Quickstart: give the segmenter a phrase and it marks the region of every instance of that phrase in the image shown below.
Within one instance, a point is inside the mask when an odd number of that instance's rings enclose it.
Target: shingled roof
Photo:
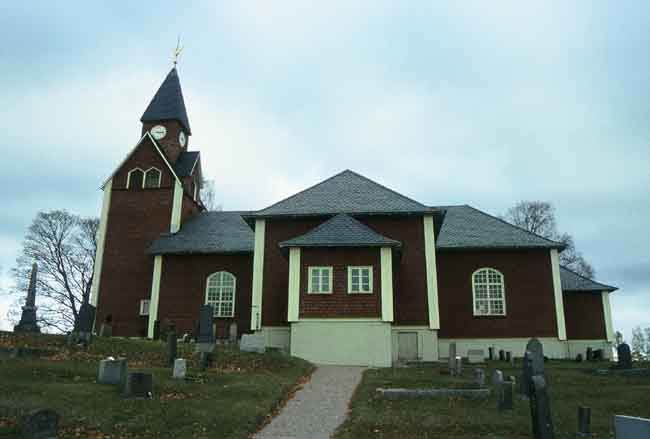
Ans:
[[[572,292],[600,292],[605,291],[612,292],[617,290],[618,288],[600,283],[580,275],[577,273],[563,266],[560,266],[560,273],[562,289],[563,291]]]
[[[226,253],[249,253],[253,251],[254,243],[254,233],[242,218],[242,212],[203,212],[196,215],[183,224],[181,230],[174,234],[166,234],[154,241],[148,252],[153,255],[164,254],[203,254]]]
[[[141,122],[152,122],[168,120],[176,120],[180,122],[188,134],[192,134],[184,102],[183,96],[177,71],[175,66],[169,73],[154,96],[141,118]]]
[[[445,211],[444,219],[435,246],[440,249],[467,249],[490,248],[555,248],[560,249],[564,248],[563,244],[547,239],[469,206],[463,205],[459,206],[436,207]]]
[[[345,213],[350,214],[419,214],[432,213],[432,209],[352,171],[346,170],[340,173],[268,207],[245,216],[249,218],[262,218],[282,216],[309,216]]]
[[[382,236],[364,224],[346,214],[338,214],[332,218],[303,235],[282,242],[278,245],[283,248],[288,247],[401,247],[401,242]]]
[[[184,151],[180,153],[176,162],[174,165],[174,170],[179,177],[183,177],[190,176],[193,169],[196,163],[199,159],[200,155],[199,151]]]

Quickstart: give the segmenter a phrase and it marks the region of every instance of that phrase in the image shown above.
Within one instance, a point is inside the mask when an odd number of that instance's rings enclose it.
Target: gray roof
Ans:
[[[268,207],[248,215],[249,218],[260,218],[280,216],[308,216],[344,213],[353,214],[415,214],[432,213],[432,209],[352,171],[346,170],[340,173]]]
[[[612,292],[618,289],[616,287],[605,285],[580,275],[577,273],[561,265],[560,270],[561,283],[563,291],[571,291],[598,292],[607,291]]]
[[[174,170],[179,177],[190,176],[193,169],[201,154],[197,151],[185,151],[180,153],[176,162],[174,165]]]
[[[279,247],[400,247],[401,243],[381,235],[374,231],[364,224],[346,214],[338,214],[305,234],[280,243]]]
[[[247,253],[253,251],[254,243],[254,233],[242,218],[242,212],[221,212],[203,212],[195,215],[182,225],[180,231],[174,234],[166,234],[154,241],[149,249],[149,254],[200,254],[223,253]]]
[[[505,248],[564,248],[563,244],[547,239],[469,206],[464,205],[458,206],[436,207],[446,211],[436,242],[436,247],[440,249]]]
[[[178,120],[190,135],[191,131],[179,79],[175,66],[168,74],[146,109],[141,118],[141,122],[152,122],[168,120]]]

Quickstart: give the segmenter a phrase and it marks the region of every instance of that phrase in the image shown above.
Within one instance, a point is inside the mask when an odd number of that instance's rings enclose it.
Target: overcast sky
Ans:
[[[0,215],[0,281],[5,289],[26,228],[38,210],[64,208],[84,216],[99,215],[102,183],[139,138],[140,116],[171,66],[170,57],[179,33],[185,41],[179,71],[193,133],[189,149],[201,149],[204,174],[216,182],[217,196],[225,209],[258,209],[344,169],[350,168],[427,204],[469,204],[498,215],[519,200],[549,200],[556,206],[560,229],[573,235],[578,248],[595,267],[598,280],[621,288],[612,297],[614,326],[627,335],[635,325],[650,326],[650,97],[650,1],[447,2],[447,6],[431,5],[442,2],[324,1],[318,3],[298,1],[199,2],[103,2],[8,2],[0,15],[0,81],[3,85],[0,119],[3,142],[0,179],[3,209]],[[9,328],[5,318],[8,301],[0,298],[0,327]]]

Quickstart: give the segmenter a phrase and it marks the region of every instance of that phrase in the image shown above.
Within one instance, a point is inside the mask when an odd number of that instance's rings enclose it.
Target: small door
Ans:
[[[418,336],[417,332],[398,332],[398,360],[403,361],[414,360],[418,360]]]

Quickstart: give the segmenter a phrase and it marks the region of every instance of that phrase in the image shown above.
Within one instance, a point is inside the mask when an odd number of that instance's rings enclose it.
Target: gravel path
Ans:
[[[346,418],[349,402],[356,387],[359,384],[364,367],[328,366],[318,366],[311,379],[286,405],[279,414],[264,428],[253,437],[257,439],[328,439],[335,430]]]

